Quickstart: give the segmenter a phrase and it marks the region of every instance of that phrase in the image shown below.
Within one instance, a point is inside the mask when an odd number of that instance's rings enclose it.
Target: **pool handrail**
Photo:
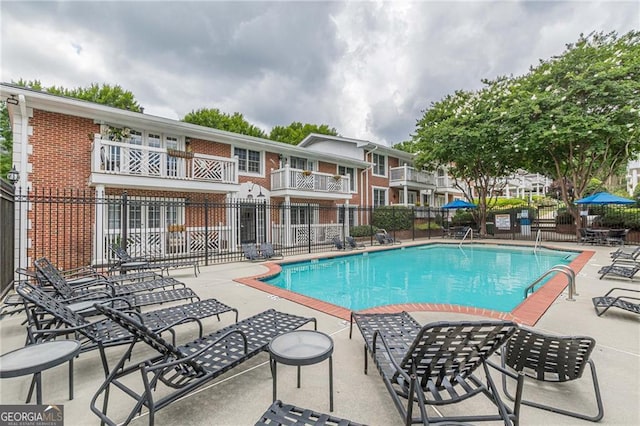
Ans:
[[[534,286],[540,282],[549,275],[556,272],[560,272],[567,276],[568,280],[569,293],[566,300],[571,301],[575,301],[574,295],[577,296],[575,280],[576,276],[574,270],[567,265],[555,265],[544,273],[525,289],[524,296],[525,300],[528,296],[529,290],[533,295],[533,290]]]
[[[534,247],[534,254],[537,252],[538,246],[541,241],[541,229],[538,229],[536,236],[536,239]]]
[[[463,242],[470,233],[471,235],[471,240],[473,240],[473,229],[470,227],[469,226],[459,244],[459,247],[462,247],[462,244]]]

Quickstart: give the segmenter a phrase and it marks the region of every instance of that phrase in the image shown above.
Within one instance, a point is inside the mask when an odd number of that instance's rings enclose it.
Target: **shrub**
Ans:
[[[555,220],[556,225],[569,225],[574,224],[574,219],[573,217],[568,211],[564,210],[559,210]]]
[[[374,209],[372,216],[372,223],[375,227],[384,229],[388,231],[397,230],[407,230],[412,228],[413,222],[413,209],[402,206],[381,206]]]
[[[442,228],[441,226],[434,222],[429,222],[425,223],[417,224],[415,227],[416,230],[425,231],[430,229],[435,230],[441,230]]]
[[[378,228],[368,225],[358,225],[360,226],[355,226],[350,228],[350,235],[353,237],[365,237],[375,235],[376,231],[377,233]]]

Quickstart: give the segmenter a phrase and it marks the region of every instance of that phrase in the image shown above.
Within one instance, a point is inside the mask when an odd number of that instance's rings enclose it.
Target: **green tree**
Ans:
[[[43,87],[42,83],[38,80],[26,80],[20,79],[16,82],[12,83],[23,87],[58,95],[80,99],[117,108],[130,110],[137,112],[141,112],[142,108],[136,100],[132,92],[124,90],[118,85],[100,84],[94,83],[86,88],[65,89],[67,88],[53,86],[49,87]],[[8,110],[3,102],[0,107],[0,176],[5,177],[7,173],[12,167],[12,154],[13,142],[9,119]]]
[[[413,140],[407,140],[409,141],[404,141],[393,145],[393,148],[402,151],[410,153],[416,153],[418,149],[416,144],[415,144]]]
[[[320,125],[310,124],[303,124],[300,122],[293,122],[288,126],[274,126],[271,131],[269,137],[272,140],[294,145],[298,144],[307,136],[312,133],[322,134],[326,135],[339,136],[335,128],[331,128],[325,124]]]
[[[568,44],[562,55],[541,62],[512,86],[511,100],[503,108],[504,118],[512,129],[514,139],[527,151],[526,168],[531,172],[537,172],[553,178],[558,182],[562,197],[569,211],[579,224],[579,211],[573,203],[575,197],[582,197],[592,177],[606,178],[640,149],[640,32],[633,31],[619,37],[614,33],[593,33],[586,37],[582,35],[575,44]]]
[[[492,81],[484,81],[485,86],[477,92],[459,91],[432,105],[418,122],[416,132],[413,137],[417,154],[416,165],[430,169],[440,166],[447,166],[449,175],[454,178],[456,186],[463,191],[468,201],[477,201],[478,207],[477,213],[481,234],[486,234],[487,209],[492,206],[504,184],[504,178],[514,173],[520,164],[519,160],[525,153],[520,151],[517,144],[512,144],[509,128],[503,124],[500,109],[501,105],[507,98],[511,81],[505,77]]]
[[[263,138],[267,137],[266,133],[258,127],[245,120],[242,114],[236,112],[232,114],[223,113],[218,109],[211,109],[203,108],[196,111],[192,111],[183,117],[182,121],[190,123],[213,128],[230,132]]]

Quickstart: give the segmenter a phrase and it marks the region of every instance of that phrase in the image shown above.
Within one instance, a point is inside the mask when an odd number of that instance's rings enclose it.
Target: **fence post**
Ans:
[[[204,211],[204,215],[205,215],[204,219],[205,235],[205,266],[209,266],[209,209],[209,200],[205,198]],[[219,243],[220,245],[220,240]]]
[[[312,218],[311,204],[307,203],[308,218],[307,223],[308,221],[308,236],[307,234],[308,242],[308,252],[310,255],[311,251],[311,216]]]
[[[120,244],[123,249],[127,252],[128,246],[128,203],[128,196],[125,190],[122,195],[122,205],[121,218],[122,216],[121,225],[121,240]]]

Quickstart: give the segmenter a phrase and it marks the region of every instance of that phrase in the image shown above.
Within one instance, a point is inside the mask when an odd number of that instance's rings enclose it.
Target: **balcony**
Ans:
[[[350,182],[349,176],[342,176],[325,173],[295,169],[286,166],[284,169],[273,170],[271,173],[271,196],[285,196],[302,197],[316,199],[346,200],[351,199]]]
[[[111,186],[134,187],[149,189],[165,189],[212,192],[225,192],[237,190],[238,180],[238,163],[236,159],[208,155],[168,149],[129,144],[124,142],[102,139],[100,135],[96,135],[92,148],[91,183]],[[188,188],[184,183],[189,182]]]
[[[406,187],[413,189],[435,189],[435,177],[433,173],[424,171],[417,170],[414,168],[406,165],[400,167],[390,168],[390,178],[389,183],[391,187]]]

